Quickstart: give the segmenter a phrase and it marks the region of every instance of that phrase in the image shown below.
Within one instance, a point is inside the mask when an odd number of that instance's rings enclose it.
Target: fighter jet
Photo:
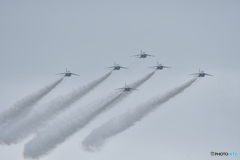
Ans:
[[[114,61],[114,66],[108,67],[104,69],[106,69],[119,70],[122,68],[127,69],[128,69],[128,68],[121,66],[118,64],[117,65]]]
[[[157,70],[162,70],[164,68],[172,68],[170,67],[164,66],[160,64],[157,62],[157,66],[149,67],[150,68],[155,68]]]
[[[155,57],[152,55],[146,54],[144,51],[143,53],[141,49],[141,54],[131,56],[131,57],[142,58],[147,58],[145,57],[150,56]]]
[[[64,75],[64,77],[70,77],[72,75],[80,76],[78,74],[72,73],[66,69],[66,72],[64,73],[59,73],[55,75]]]
[[[212,76],[214,76],[206,73],[203,72],[205,71],[200,71],[200,70],[199,68],[199,73],[189,74],[192,75],[198,75],[198,77],[204,77],[205,75]]]
[[[125,82],[125,87],[123,88],[119,88],[114,90],[126,91],[127,92],[133,90],[137,90],[139,89],[132,88],[126,85],[126,84]]]

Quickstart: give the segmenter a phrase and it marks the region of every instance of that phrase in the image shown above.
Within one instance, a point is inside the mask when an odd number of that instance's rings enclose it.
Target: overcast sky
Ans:
[[[57,96],[66,94],[74,89],[102,76],[109,71],[103,68],[113,65],[114,61],[131,69],[115,72],[105,81],[92,92],[76,103],[74,107],[83,106],[117,88],[121,87],[126,83],[131,83],[151,72],[147,67],[155,66],[157,62],[173,68],[159,71],[136,92],[110,110],[105,112],[83,129],[62,144],[42,160],[68,159],[115,160],[130,160],[135,159],[142,160],[151,159],[155,160],[164,159],[168,160],[179,159],[214,159],[210,155],[210,151],[221,152],[237,152],[240,157],[240,130],[239,126],[240,118],[240,82],[240,44],[240,4],[239,0],[163,1],[108,1],[82,1],[78,0],[62,1],[53,0],[47,1],[34,1],[30,0],[18,1],[10,0],[6,1],[0,0],[0,63],[1,73],[0,108],[1,112],[10,107],[17,101],[60,78],[54,74],[64,72],[66,68],[81,76],[67,78],[38,104],[46,103]],[[165,104],[128,130],[108,140],[106,145],[99,152],[91,153],[84,151],[80,145],[82,140],[95,128],[112,118],[119,115],[156,95],[161,94],[191,79],[188,74],[198,72],[199,68],[215,76],[202,78],[181,94]],[[18,144],[9,146],[0,145],[0,153],[1,159],[16,160],[24,159],[22,155],[24,146],[31,138],[25,140]],[[156,56],[143,59],[138,59],[129,56],[141,53],[139,49]]]

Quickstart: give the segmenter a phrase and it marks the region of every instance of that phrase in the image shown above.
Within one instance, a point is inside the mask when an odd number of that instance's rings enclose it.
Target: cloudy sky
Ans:
[[[6,1],[1,0],[0,5],[0,67],[2,71],[0,98],[0,111],[2,112],[26,96],[59,79],[56,73],[63,72],[67,69],[81,75],[77,77],[65,78],[62,83],[42,100],[36,107],[49,101],[57,96],[66,94],[78,87],[88,83],[107,73],[105,67],[112,66],[114,61],[131,69],[114,72],[110,77],[73,106],[81,107],[122,86],[126,83],[132,83],[152,71],[146,68],[156,65],[157,61],[172,68],[156,72],[151,79],[139,88],[139,92],[135,92],[113,108],[100,115],[82,130],[73,136],[48,155],[42,158],[43,160],[66,159],[82,159],[101,160],[164,159],[214,159],[210,155],[210,151],[221,152],[240,152],[240,130],[239,126],[240,118],[239,96],[240,92],[240,62],[240,20],[240,2],[236,0],[188,1],[114,1],[58,1],[54,0],[46,1],[16,1],[12,0]],[[166,103],[150,114],[134,126],[118,135],[109,139],[99,152],[87,152],[82,149],[81,142],[94,128],[157,95],[162,94],[192,78],[188,74],[198,72],[199,68],[214,76],[200,79],[180,95]],[[18,144],[8,146],[0,144],[0,154],[1,158],[10,160],[23,159],[24,145],[33,137],[29,137]],[[140,53],[140,49],[155,56],[144,59],[138,59],[129,56]]]

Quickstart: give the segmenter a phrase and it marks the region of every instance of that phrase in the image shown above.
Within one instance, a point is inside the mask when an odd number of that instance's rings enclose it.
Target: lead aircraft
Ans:
[[[141,49],[141,54],[131,56],[131,57],[142,58],[147,58],[145,57],[150,56],[155,57],[153,55],[147,54],[144,52],[143,53]]]

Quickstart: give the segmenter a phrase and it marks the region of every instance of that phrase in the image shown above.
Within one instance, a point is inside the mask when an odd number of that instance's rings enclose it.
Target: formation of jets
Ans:
[[[104,69],[119,70],[122,68],[124,69],[128,69],[128,68],[121,66],[118,64],[117,65],[114,61],[114,66],[107,67]],[[172,67],[163,66],[165,65],[159,64],[158,61],[156,66],[148,67],[156,70],[162,70],[164,68],[169,68],[169,69]],[[62,73],[58,73],[57,75],[63,75],[65,77],[69,77],[73,75],[78,76],[80,75],[71,72],[66,69],[66,72]],[[133,90],[137,90],[139,89],[129,87],[129,86],[125,84],[125,87],[116,89],[116,90],[125,91],[127,92]],[[154,55],[151,55],[147,54],[141,50],[141,54],[131,56],[133,57],[140,58],[147,58],[145,57],[150,56],[154,57]],[[199,69],[199,73],[194,73],[189,75],[197,75],[199,77],[204,77],[205,75],[210,76],[214,76],[206,73],[205,73]]]

